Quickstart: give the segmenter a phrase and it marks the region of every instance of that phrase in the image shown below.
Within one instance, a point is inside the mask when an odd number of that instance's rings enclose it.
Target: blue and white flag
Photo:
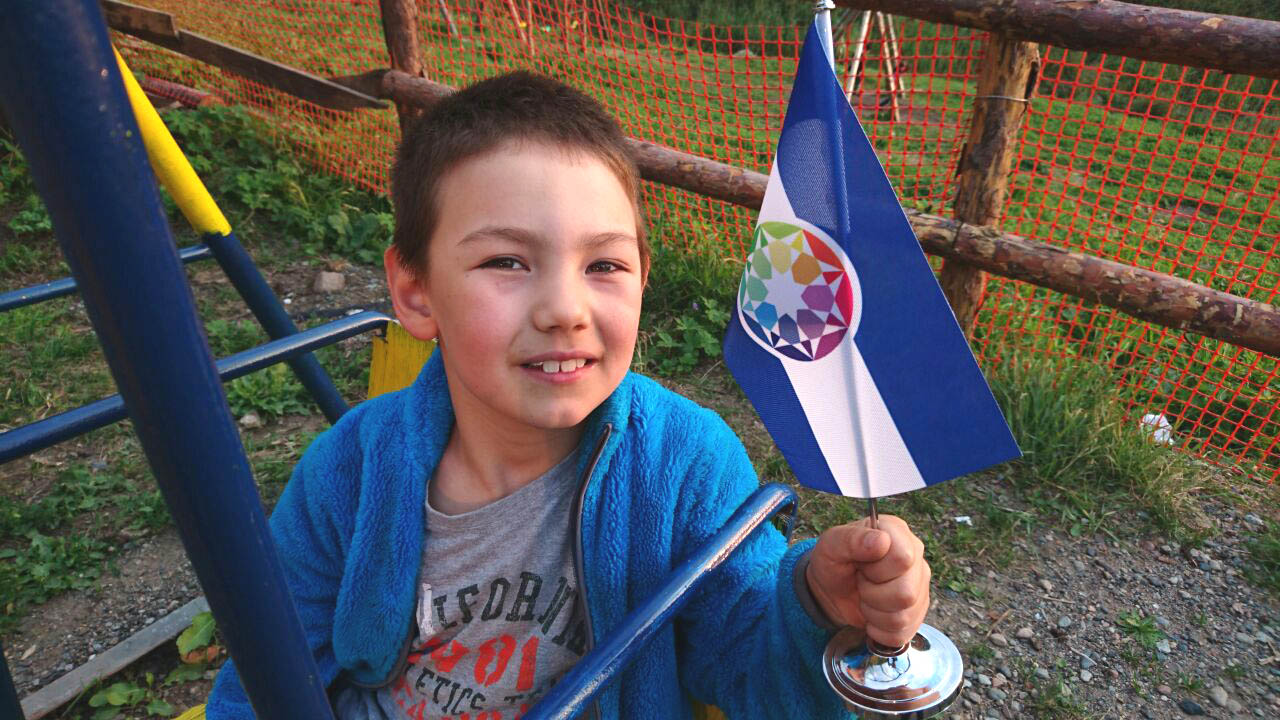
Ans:
[[[815,489],[856,497],[880,497],[917,489],[1018,457],[1020,453],[873,149],[847,101],[825,55],[815,26],[809,27],[768,184],[724,346],[725,362],[754,406],[800,482]]]

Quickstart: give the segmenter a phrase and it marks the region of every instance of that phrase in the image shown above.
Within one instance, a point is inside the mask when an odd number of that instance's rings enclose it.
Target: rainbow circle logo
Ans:
[[[768,221],[759,223],[754,234],[753,250],[748,256],[738,295],[739,315],[743,324],[758,343],[778,355],[800,361],[816,361],[828,355],[855,331],[860,311],[855,300],[858,294],[856,275],[835,242],[816,227],[789,222]]]

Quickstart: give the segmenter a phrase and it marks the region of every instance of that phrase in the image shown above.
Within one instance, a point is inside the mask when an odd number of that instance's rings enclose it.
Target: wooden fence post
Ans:
[[[424,77],[419,41],[417,18],[417,4],[415,0],[380,0],[385,42],[390,56],[391,68],[418,77]],[[396,102],[402,136],[410,124],[423,110],[412,105]]]
[[[959,165],[959,179],[954,215],[962,223],[982,226],[998,223],[1007,196],[1018,131],[1034,90],[1039,64],[1039,53],[1036,44],[1018,41],[993,33],[979,75],[969,137]],[[969,335],[981,303],[986,283],[986,273],[971,265],[953,260],[946,260],[940,276],[940,283],[963,331]]]

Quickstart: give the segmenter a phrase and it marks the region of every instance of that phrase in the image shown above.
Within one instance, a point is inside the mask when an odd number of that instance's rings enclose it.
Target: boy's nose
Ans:
[[[589,314],[585,283],[578,277],[569,277],[569,272],[547,279],[540,289],[539,296],[533,307],[533,323],[540,331],[569,330],[582,329],[589,324]]]

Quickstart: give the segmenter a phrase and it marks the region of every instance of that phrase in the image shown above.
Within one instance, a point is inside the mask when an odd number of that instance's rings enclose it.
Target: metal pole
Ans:
[[[25,717],[4,655],[3,643],[0,643],[0,718],[7,720],[21,720]]]
[[[64,278],[53,281],[17,290],[0,293],[0,313],[76,293],[77,288],[73,278]],[[211,258],[213,254],[205,245],[201,244],[180,249],[180,258],[184,264]]]
[[[108,363],[178,531],[241,674],[241,681],[259,719],[333,718],[324,687],[289,594],[248,465],[185,279],[110,45],[101,9],[95,0],[17,0],[8,4],[0,31],[0,97],[48,210]]]
[[[831,11],[835,6],[834,0],[818,0],[815,4],[815,21],[829,65],[835,70],[834,49],[831,18]]]
[[[204,241],[231,282],[266,332],[273,340],[287,337],[299,331],[249,255],[232,232],[225,235],[206,234]],[[349,409],[333,381],[312,353],[290,359],[289,364],[329,422],[334,424]]]
[[[833,0],[818,0],[815,4],[815,24],[827,58],[828,64],[834,74],[836,70],[833,47],[833,41],[830,17],[831,11],[835,6]],[[837,216],[840,224],[837,230],[846,237],[850,220],[847,190],[848,185],[844,176],[845,170],[842,159],[838,157],[832,165],[839,177],[833,192],[838,210]],[[868,499],[870,527],[877,527],[876,501],[872,494],[870,471],[863,432],[858,432],[858,463],[863,475],[865,493]],[[839,151],[843,146],[843,139],[839,136],[840,128],[832,122],[829,129],[833,136],[831,146]],[[860,418],[854,417],[853,422],[860,422]],[[831,118],[836,117],[837,113],[831,112]],[[836,81],[838,86],[839,80],[837,76]],[[850,384],[851,392],[854,386]]]
[[[216,365],[220,379],[225,383],[271,365],[371,330],[384,328],[389,319],[387,315],[366,311],[273,341],[219,360]],[[0,433],[0,465],[126,418],[127,412],[120,395],[112,396]]]
[[[793,490],[781,484],[771,483],[756,490],[734,513],[720,530],[669,575],[664,583],[645,603],[628,614],[609,637],[575,664],[523,718],[527,720],[569,720],[583,710],[606,684],[627,665],[657,631],[663,627],[692,596],[694,590],[762,525],[785,508],[789,508],[788,532],[793,525],[796,508],[796,496]]]

